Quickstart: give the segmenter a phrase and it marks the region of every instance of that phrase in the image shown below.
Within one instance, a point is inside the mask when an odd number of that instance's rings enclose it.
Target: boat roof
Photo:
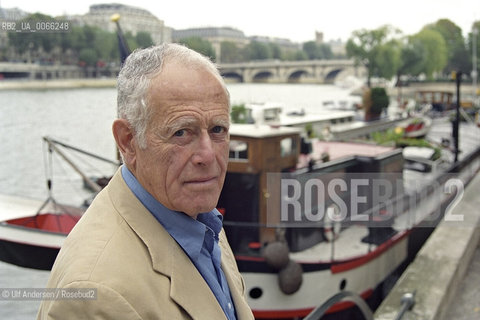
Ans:
[[[396,149],[393,147],[381,146],[372,144],[362,143],[344,142],[326,141],[318,140],[314,142],[314,152],[320,154],[323,152],[327,152],[329,154],[330,160],[333,160],[351,156],[370,157],[376,157],[387,153]]]
[[[432,148],[426,147],[422,147],[408,146],[403,149],[403,157],[406,159],[424,159],[428,160],[431,159],[435,152],[436,151]]]
[[[284,126],[290,126],[321,122],[329,122],[335,119],[352,118],[356,115],[354,111],[332,111],[330,110],[322,112],[308,113],[300,112],[304,110],[286,108],[283,104],[277,103],[270,102],[266,103],[250,103],[245,106],[247,109],[260,111],[271,110],[276,110],[279,114],[279,119],[268,121],[268,123]]]
[[[319,113],[310,113],[302,115],[294,115],[280,114],[280,123],[286,126],[290,126],[302,124],[322,122],[329,122],[334,119],[351,118],[355,117],[355,112],[351,111],[329,111],[331,112]]]
[[[269,102],[260,103],[256,102],[257,103],[250,103],[245,105],[245,108],[253,110],[254,109],[259,110],[263,110],[278,109],[282,110],[284,109],[284,105],[279,103]]]
[[[229,129],[230,135],[247,137],[254,138],[262,138],[295,134],[300,134],[303,130],[299,128],[280,126],[261,125],[253,124],[232,124]]]

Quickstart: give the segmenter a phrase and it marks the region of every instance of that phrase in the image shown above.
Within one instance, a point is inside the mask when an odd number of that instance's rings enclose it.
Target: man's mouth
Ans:
[[[217,177],[215,176],[210,176],[206,177],[201,177],[188,180],[184,182],[185,184],[190,185],[207,185],[217,181]]]

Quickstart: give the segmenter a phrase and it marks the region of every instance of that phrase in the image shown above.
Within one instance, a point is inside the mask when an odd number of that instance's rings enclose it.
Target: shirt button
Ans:
[[[228,306],[229,307],[227,308],[232,309],[232,305],[229,301]]]

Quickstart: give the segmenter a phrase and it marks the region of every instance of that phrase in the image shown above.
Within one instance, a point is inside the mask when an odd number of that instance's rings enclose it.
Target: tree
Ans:
[[[183,44],[189,48],[202,54],[208,57],[210,57],[210,59],[215,60],[216,56],[215,51],[211,43],[207,40],[203,39],[199,37],[190,37],[182,39],[179,42]]]
[[[220,61],[224,63],[232,63],[244,61],[243,57],[241,54],[240,50],[234,42],[228,41],[224,41],[220,43],[221,49],[221,57]]]
[[[334,56],[329,45],[322,43],[319,44],[314,41],[308,41],[310,42],[305,42],[302,47],[304,51],[310,60],[317,59],[330,59]]]
[[[29,53],[31,55],[35,55],[42,52],[50,53],[52,49],[60,43],[60,38],[58,33],[36,32],[8,32],[9,44],[15,48],[19,54]],[[35,29],[35,25],[37,22],[56,21],[53,17],[39,13],[34,13],[19,21],[18,24],[24,23],[26,27],[28,25],[33,30]]]
[[[125,40],[127,43],[128,48],[133,51],[134,50],[137,48],[138,48],[138,44],[137,44],[135,36],[129,31],[127,32],[125,32],[124,35]]]
[[[313,60],[314,59],[318,59],[317,43],[313,41],[307,41],[309,42],[305,42],[302,47],[304,52],[305,52],[309,59]]]
[[[231,111],[231,118],[233,123],[247,123],[248,113],[247,109],[245,108],[245,104],[241,104],[237,105],[233,105]]]
[[[114,34],[97,28],[94,32],[94,38],[93,47],[96,53],[99,60],[109,61],[110,60],[116,59],[118,50],[118,46],[117,39]]]
[[[397,40],[393,39],[378,46],[374,56],[376,64],[376,69],[374,69],[374,74],[382,77],[387,79],[391,79],[397,72],[400,67],[401,63],[401,43]]]
[[[283,60],[290,61],[301,61],[308,60],[309,58],[307,54],[304,50],[296,50],[292,51],[290,50],[283,53]]]
[[[277,44],[269,42],[268,45],[270,48],[271,58],[274,59],[280,60],[284,57],[282,57],[282,52],[281,48]]]
[[[266,44],[261,42],[255,41],[251,41],[244,49],[245,55],[248,61],[249,60],[264,60],[271,59],[272,57],[271,48]]]
[[[319,49],[321,53],[322,58],[325,59],[332,59],[333,57],[334,56],[331,48],[330,45],[323,43],[319,45]]]
[[[473,54],[476,53],[475,61],[477,65],[476,67],[477,73],[477,80],[478,78],[478,74],[480,63],[480,20],[473,23],[472,30],[476,30],[476,34],[473,32],[469,32],[468,37],[468,49],[469,51],[472,55],[472,71],[474,70],[473,65]],[[474,49],[473,47],[475,44],[476,48]],[[475,37],[475,41],[474,42],[473,37]]]
[[[442,36],[445,41],[447,54],[447,63],[444,69],[445,73],[449,74],[453,71],[462,70],[469,70],[471,65],[465,42],[463,37],[461,28],[448,19],[439,19],[436,23],[428,25],[424,28],[436,31]]]
[[[371,77],[376,76],[388,78],[395,74],[400,66],[400,53],[396,51],[400,49],[397,42],[390,36],[400,32],[390,26],[384,26],[374,30],[358,30],[353,32],[353,37],[347,41],[346,48],[348,57],[354,58],[357,64],[364,65],[367,69],[367,83],[369,88],[371,85]]]
[[[401,50],[401,63],[399,68],[397,72],[397,77],[400,81],[401,74],[402,75],[408,74],[416,76],[422,72],[423,68],[423,61],[424,51],[423,47],[419,41],[412,41],[412,37],[407,37],[402,45]]]
[[[93,48],[85,48],[81,50],[79,54],[79,57],[81,64],[84,64],[88,66],[95,66],[95,65],[98,60],[98,56],[96,52]]]
[[[151,46],[154,44],[152,39],[150,33],[142,31],[138,31],[135,37],[137,45],[141,48],[146,48]]]
[[[432,78],[434,73],[442,71],[447,64],[447,50],[444,38],[443,38],[439,32],[428,28],[424,28],[418,33],[409,37],[409,41],[411,48],[417,52],[417,54],[421,54],[421,59],[417,65],[412,65],[418,73],[424,73],[430,79]]]

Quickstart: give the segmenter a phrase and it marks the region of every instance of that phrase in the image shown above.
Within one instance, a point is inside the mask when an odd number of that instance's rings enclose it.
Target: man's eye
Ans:
[[[221,133],[226,131],[226,129],[222,126],[215,126],[214,128],[213,126],[212,132],[215,133]]]
[[[185,130],[183,129],[179,130],[174,133],[174,136],[179,137],[183,136],[185,134]]]

